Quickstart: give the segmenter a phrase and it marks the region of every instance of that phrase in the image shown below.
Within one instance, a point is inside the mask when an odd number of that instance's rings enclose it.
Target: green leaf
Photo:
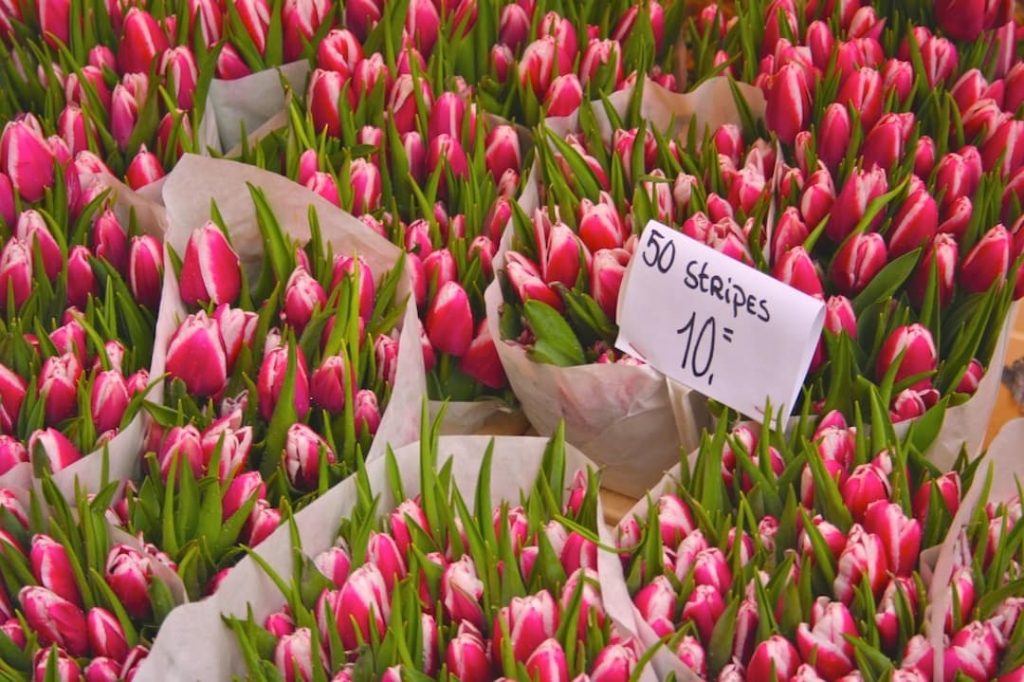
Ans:
[[[540,301],[528,300],[523,307],[524,314],[537,339],[529,353],[530,357],[536,361],[565,367],[584,364],[586,360],[582,346],[567,322],[554,308]]]

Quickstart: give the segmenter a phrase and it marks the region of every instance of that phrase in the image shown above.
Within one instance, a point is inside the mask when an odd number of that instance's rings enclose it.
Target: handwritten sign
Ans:
[[[821,334],[825,311],[824,303],[653,220],[647,224],[623,280],[618,306],[619,335],[615,347],[643,360],[667,376],[750,417],[762,420],[767,398],[775,412],[781,408],[786,416],[792,410]]]

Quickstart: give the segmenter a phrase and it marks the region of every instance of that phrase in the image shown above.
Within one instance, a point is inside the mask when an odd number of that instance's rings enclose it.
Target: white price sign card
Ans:
[[[667,376],[750,417],[763,420],[767,400],[774,411],[788,415],[795,404],[821,334],[825,313],[825,303],[653,220],[645,228],[623,279],[618,306],[619,335],[615,347],[643,360]]]

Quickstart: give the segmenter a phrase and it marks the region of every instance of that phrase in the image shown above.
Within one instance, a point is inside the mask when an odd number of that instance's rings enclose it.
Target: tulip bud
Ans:
[[[124,545],[116,545],[110,552],[107,558],[104,575],[107,583],[130,615],[136,618],[142,618],[148,615],[151,607],[148,591],[152,573],[150,559],[136,550]]]
[[[91,406],[92,418],[95,424],[97,432],[101,433],[119,427],[130,398],[124,378],[119,371],[115,370],[101,372],[95,379],[92,387],[91,400]]]
[[[849,295],[855,295],[864,289],[887,263],[887,254],[884,240],[878,233],[867,232],[851,236],[839,250],[832,263],[830,278],[841,291]]]
[[[141,9],[132,6],[125,16],[117,52],[118,58],[118,65],[122,73],[147,73],[150,67],[168,48],[168,39],[152,15]]]
[[[32,537],[31,550],[29,556],[33,574],[39,584],[65,600],[80,607],[82,602],[80,593],[76,583],[71,564],[65,547],[47,535],[36,535]]]
[[[327,464],[333,463],[335,459],[334,453],[325,440],[309,427],[300,423],[290,425],[287,435],[283,460],[289,483],[298,490],[313,490],[318,483],[321,466],[321,460],[325,459]]]
[[[476,334],[460,361],[459,369],[486,387],[497,390],[504,388],[508,383],[507,377],[485,319],[480,321]]]
[[[934,142],[930,136],[922,135],[918,139],[915,151],[915,157],[914,172],[917,177],[922,178],[927,178],[930,174],[934,166],[936,157],[936,151]]]
[[[38,430],[31,435],[28,444],[28,450],[33,458],[44,457],[50,468],[51,472],[55,473],[81,459],[81,454],[73,444],[60,432],[52,428]]]
[[[555,38],[551,36],[538,38],[527,46],[519,62],[518,69],[519,81],[523,88],[530,86],[539,100],[545,95],[551,83],[554,73],[556,55],[557,51]]]
[[[317,48],[317,63],[320,68],[350,76],[356,65],[363,57],[362,43],[351,30],[335,28],[329,31]]]
[[[26,622],[39,639],[40,644],[45,646],[56,645],[76,656],[82,656],[86,654],[88,647],[86,617],[79,607],[44,587],[28,586],[22,588],[18,596]]]
[[[521,166],[521,158],[518,134],[513,126],[507,125],[499,125],[490,132],[487,138],[485,157],[486,166],[496,183],[505,171],[510,170],[518,171]]]
[[[125,635],[120,623],[112,613],[100,607],[94,607],[89,610],[87,616],[87,632],[90,649],[94,656],[102,656],[119,663],[125,660],[129,649]]]
[[[869,130],[874,127],[882,113],[882,106],[883,84],[881,76],[876,69],[869,67],[862,67],[853,72],[843,80],[836,101],[845,106],[852,106],[860,112],[862,127]]]
[[[132,238],[128,255],[128,280],[135,299],[152,310],[158,308],[162,287],[163,271],[163,257],[161,240],[149,235],[140,235]]]
[[[376,394],[371,389],[362,389],[355,394],[355,423],[356,433],[361,434],[365,431],[369,435],[375,434],[379,426],[381,419],[381,415]]]
[[[886,555],[888,566],[896,575],[909,576],[917,566],[922,532],[920,523],[914,519],[909,519],[904,515],[900,505],[883,500],[879,500],[869,505],[864,517],[864,529],[876,535],[881,539]]]
[[[1009,268],[1011,245],[1011,238],[1003,225],[995,225],[968,253],[961,264],[960,283],[970,293],[980,293],[988,290],[994,283],[1003,281]]]
[[[492,679],[491,662],[484,644],[478,635],[464,632],[458,634],[449,642],[446,653],[446,660],[449,671],[458,679],[463,682],[487,682]],[[513,4],[508,7],[517,7]]]
[[[940,87],[951,75],[957,71],[958,63],[958,56],[956,48],[949,40],[937,36],[928,39],[920,46],[921,56],[928,85],[933,88]]]
[[[866,580],[876,596],[880,594],[885,583],[888,566],[883,545],[879,537],[866,531],[859,525],[855,524],[851,529],[846,545],[838,560],[837,573],[833,586],[836,597],[845,604],[850,602],[863,581]]]
[[[266,353],[260,369],[257,383],[260,413],[267,421],[271,420],[280,395],[283,390],[289,363],[289,347],[279,346]],[[294,380],[294,404],[296,413],[299,419],[304,419],[309,410],[309,388],[305,355],[299,347],[294,347],[295,363]]]
[[[795,675],[800,662],[799,655],[796,649],[790,642],[780,635],[772,635],[770,638],[760,643],[755,650],[747,667],[747,679],[755,680],[783,679],[789,679]]]
[[[953,295],[958,257],[958,250],[957,241],[951,235],[940,233],[934,237],[930,246],[925,252],[924,257],[916,269],[908,288],[911,300],[917,307],[923,305],[933,263],[936,269],[939,303],[944,306],[948,304]]]
[[[1024,165],[1024,120],[1010,119],[1003,122],[989,138],[984,142],[981,152],[985,170],[990,171],[997,170],[1003,178],[1008,178]]]
[[[831,176],[827,170],[821,169],[813,173],[808,179],[801,199],[800,212],[809,229],[815,227],[824,219],[830,215],[831,209],[836,199],[836,195]]]
[[[7,122],[0,137],[0,166],[6,174],[14,188],[25,202],[35,203],[43,198],[45,189],[52,186],[54,181],[54,153],[50,144],[43,137],[33,117]]]
[[[179,471],[188,466],[197,479],[202,477],[205,473],[208,462],[202,446],[201,435],[196,427],[190,424],[183,427],[172,427],[159,451],[159,459],[161,466],[161,471],[165,479],[170,475],[171,469],[176,463]]]
[[[824,298],[824,291],[815,264],[802,246],[796,246],[782,255],[773,268],[772,276],[784,283],[810,296],[818,298]]]
[[[24,379],[4,365],[0,364],[0,429],[6,433],[13,433],[20,414],[21,406],[27,393],[27,385]],[[0,458],[1,462],[6,458]]]
[[[539,645],[526,662],[526,669],[531,679],[536,679],[545,682],[569,682],[568,666],[563,648],[557,639],[549,638]]]
[[[845,157],[850,141],[852,128],[850,118],[846,106],[835,101],[825,108],[818,135],[818,158],[824,162],[831,172],[835,173],[840,163]]]
[[[320,310],[326,305],[327,297],[322,287],[309,273],[304,267],[299,266],[291,273],[285,288],[283,317],[285,322],[291,325],[300,333],[315,313]]]
[[[313,678],[313,666],[314,646],[319,652],[319,645],[313,641],[310,629],[306,627],[300,627],[293,632],[278,639],[274,651],[274,664],[282,679],[288,682],[307,682]]]
[[[45,401],[46,421],[48,425],[55,425],[73,416],[77,409],[77,383],[82,373],[81,363],[73,353],[66,353],[60,356],[55,356],[47,359],[41,369],[38,388],[40,397]]]
[[[332,277],[330,291],[332,292],[340,285],[344,278],[356,272],[355,278],[359,286],[360,308],[360,315],[363,320],[368,321],[373,311],[376,292],[373,274],[365,260],[361,256],[351,257],[339,255],[335,257],[332,269]]]
[[[405,29],[412,38],[412,42],[423,54],[430,54],[437,39],[441,25],[441,18],[437,8],[432,0],[410,0],[405,20]]]
[[[831,602],[823,596],[814,604],[813,628],[806,623],[799,624],[796,635],[796,641],[803,659],[812,663],[816,672],[828,679],[837,679],[849,672],[855,667],[853,646],[846,637],[858,638],[859,634],[854,620],[848,608],[840,602]]]
[[[19,440],[6,435],[0,435],[0,475],[3,475],[19,464],[28,462],[29,460],[27,452],[24,445]]]
[[[338,593],[333,607],[340,637],[347,650],[356,649],[359,641],[370,642],[371,628],[376,631],[376,636],[383,637],[386,623],[390,614],[390,603],[384,578],[378,567],[372,563],[367,563],[353,571]]]
[[[786,144],[792,144],[797,133],[807,127],[810,105],[810,97],[804,71],[794,64],[787,64],[780,69],[771,80],[766,99],[767,101],[766,118],[769,128],[778,135],[781,141]]]
[[[426,322],[427,333],[433,346],[442,352],[459,357],[465,354],[472,340],[474,327],[472,312],[467,294],[457,282],[449,281],[440,288],[431,303]]]
[[[888,188],[885,172],[877,166],[868,171],[857,169],[850,175],[836,199],[825,233],[832,241],[839,242],[846,238],[864,216],[871,202],[876,198],[886,193]],[[809,225],[814,223],[805,215]],[[876,219],[876,223],[884,216],[880,215]]]
[[[189,315],[171,337],[167,351],[166,368],[171,377],[181,379],[190,393],[197,396],[208,397],[218,396],[227,384],[227,360],[216,320],[208,317],[205,312],[201,311],[193,315]]]
[[[244,507],[247,502],[254,497],[258,500],[266,499],[266,487],[258,471],[248,471],[238,476],[232,480],[224,494],[222,501],[222,519],[225,523],[240,510]]]

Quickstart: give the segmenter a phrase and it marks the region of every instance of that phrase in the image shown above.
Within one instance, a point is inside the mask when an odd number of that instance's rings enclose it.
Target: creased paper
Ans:
[[[679,461],[681,450],[697,447],[701,430],[708,422],[699,397],[650,368],[616,364],[563,367],[532,362],[523,348],[501,340],[498,322],[503,297],[497,280],[485,292],[489,328],[509,380],[530,422],[540,434],[551,435],[564,418],[567,439],[603,467],[602,484],[611,489],[637,498],[668,469]],[[682,136],[689,124],[714,128],[728,122],[737,123],[741,120],[725,78],[709,79],[690,94],[674,94],[649,80],[645,82],[641,113],[657,127]],[[528,216],[540,205],[540,173],[536,163],[518,201]],[[546,124],[558,136],[578,131],[578,113],[565,117],[547,119]],[[611,140],[612,130],[601,102],[591,104],[606,142]],[[763,98],[757,89],[740,85],[756,117],[763,112]],[[507,227],[494,263],[496,270],[504,267],[505,254],[511,247],[511,229]],[[609,100],[620,115],[626,111],[632,91],[626,90],[612,94]]]
[[[206,600],[177,608],[165,622],[150,653],[139,672],[138,680],[192,681],[229,679],[234,675],[245,676],[246,668],[233,635],[221,619],[222,614],[245,618],[250,607],[258,623],[284,603],[284,599],[269,577],[248,557],[232,569],[216,593]],[[547,440],[542,438],[500,437],[495,439],[491,478],[493,501],[519,502],[521,491],[530,490],[540,469]],[[355,477],[349,477],[295,517],[304,553],[312,557],[333,545],[341,521],[353,511],[357,498]],[[438,450],[438,465],[453,457],[453,481],[465,499],[472,499],[485,452],[491,439],[483,436],[441,437]],[[633,617],[617,555],[600,550],[598,568],[607,615],[625,632],[632,631]],[[286,582],[291,580],[293,567],[289,529],[283,525],[256,550]],[[419,495],[420,443],[415,443],[394,452],[406,495]],[[367,464],[367,475],[374,495],[379,496],[378,508],[385,514],[401,502],[392,498],[383,458]],[[566,489],[574,472],[590,465],[587,459],[576,449],[566,446]],[[599,521],[599,534],[604,545],[612,544],[611,531]],[[649,673],[642,678],[645,682],[654,679]],[[599,507],[598,519],[604,518]]]
[[[304,91],[310,65],[305,59],[283,65],[277,68],[263,70],[236,80],[213,79],[210,84],[203,118],[199,132],[200,149],[204,150],[209,146],[220,152],[234,148],[241,140],[242,124],[249,133],[259,128],[284,107],[286,92],[281,83],[282,77],[295,90]]]
[[[167,249],[171,248],[183,255],[191,232],[209,220],[211,202],[215,202],[230,231],[232,244],[253,282],[263,261],[263,243],[247,184],[262,188],[277,220],[291,237],[305,243],[309,238],[308,209],[313,205],[318,215],[324,241],[332,246],[335,255],[359,255],[364,258],[377,281],[394,266],[401,254],[399,249],[365,227],[360,221],[287,178],[240,163],[186,154],[166,181],[163,192],[168,209],[168,231],[166,236],[164,286],[150,376],[159,377],[165,372],[167,347],[170,337],[186,314]],[[424,370],[413,298],[409,296],[399,338],[399,352],[395,384],[367,458],[373,459],[383,454],[386,442],[398,446],[414,441],[419,433],[420,400],[425,391]],[[407,296],[411,289],[407,276],[399,283],[398,298]],[[154,400],[162,400],[162,385],[154,390]]]

